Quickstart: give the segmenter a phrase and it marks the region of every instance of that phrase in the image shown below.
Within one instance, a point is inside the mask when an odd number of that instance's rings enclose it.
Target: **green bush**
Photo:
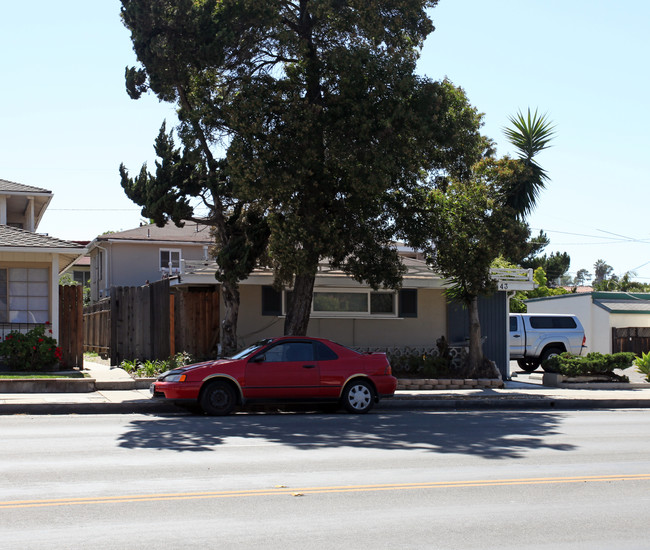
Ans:
[[[591,352],[584,356],[575,356],[566,352],[559,355],[549,358],[542,363],[543,368],[568,376],[605,375],[615,376],[613,371],[617,369],[626,369],[633,365],[635,358],[635,354],[628,352],[621,352],[613,354],[603,354],[596,352]]]
[[[39,325],[25,333],[14,331],[10,332],[0,344],[0,357],[4,357],[4,361],[12,370],[21,371],[33,371],[54,370],[58,367],[62,357],[62,353],[54,338],[45,334],[46,327],[50,334],[49,322],[44,325]]]
[[[641,357],[637,357],[635,360],[636,370],[640,373],[645,375],[646,381],[650,382],[650,352],[646,353],[642,353]]]
[[[418,376],[426,378],[444,378],[452,376],[451,359],[447,349],[441,349],[440,344],[437,351],[422,351],[407,350],[396,352],[388,352],[387,355],[394,375],[398,377]]]
[[[192,363],[192,357],[186,352],[180,352],[166,360],[150,360],[140,361],[136,359],[132,360],[125,360],[120,363],[120,367],[128,373],[136,377],[140,377],[153,378],[166,371],[184,366],[188,364]]]

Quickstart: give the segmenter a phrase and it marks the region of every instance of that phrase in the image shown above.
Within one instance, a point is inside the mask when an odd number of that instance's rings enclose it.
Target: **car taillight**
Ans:
[[[586,345],[586,335],[583,336],[582,346],[585,347]]]
[[[385,375],[392,375],[392,368],[390,364],[391,363],[387,363],[387,365],[385,371]]]

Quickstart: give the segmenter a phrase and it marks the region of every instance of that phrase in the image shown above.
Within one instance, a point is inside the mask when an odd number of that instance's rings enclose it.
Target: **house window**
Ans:
[[[418,314],[417,306],[418,300],[417,289],[401,289],[399,292],[399,316],[405,318],[417,318]]]
[[[160,249],[160,270],[166,273],[179,273],[180,271],[181,249]]]
[[[4,301],[5,306],[4,311],[5,322],[16,323],[46,323],[49,319],[49,268],[10,268],[4,270],[4,286],[6,290]],[[0,289],[0,309],[3,303]],[[3,275],[0,274],[0,286],[2,286]]]
[[[0,322],[5,323],[8,321],[8,276],[7,269],[0,269]]]
[[[315,290],[312,303],[312,315],[316,317],[398,317],[398,294],[390,291],[381,291],[363,290]],[[285,314],[292,297],[292,291],[279,292],[270,287],[262,287],[262,315],[278,316]],[[406,308],[407,316],[416,316],[412,312],[412,305]]]
[[[97,263],[96,267],[97,273],[97,281],[103,281],[104,277],[104,253],[101,249],[96,257],[97,259]]]
[[[279,292],[270,286],[262,286],[262,316],[280,316],[283,314],[282,307],[282,292]]]
[[[74,281],[78,283],[82,286],[87,287],[90,285],[90,272],[86,271],[76,271],[76,270],[72,272]]]

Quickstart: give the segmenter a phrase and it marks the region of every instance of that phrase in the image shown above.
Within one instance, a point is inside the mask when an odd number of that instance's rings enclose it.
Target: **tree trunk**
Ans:
[[[479,318],[478,297],[474,296],[468,304],[469,322],[469,340],[468,377],[473,377],[478,373],[483,362],[483,355],[481,339],[481,330]]]
[[[240,302],[240,296],[238,284],[224,281],[221,286],[225,309],[224,314],[224,319],[222,323],[222,336],[221,340],[222,346],[222,355],[228,357],[232,355],[236,352],[238,347],[237,340],[237,330],[238,314]]]
[[[296,275],[292,295],[292,299],[288,309],[284,327],[284,334],[292,336],[305,336],[307,332],[310,317],[315,279],[315,274],[310,274]]]

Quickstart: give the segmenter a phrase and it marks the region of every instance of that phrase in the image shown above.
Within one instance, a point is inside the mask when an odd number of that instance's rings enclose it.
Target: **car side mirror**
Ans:
[[[258,355],[253,358],[252,357],[252,362],[255,363],[260,363],[265,361],[266,359],[264,354],[260,354],[262,355]]]

